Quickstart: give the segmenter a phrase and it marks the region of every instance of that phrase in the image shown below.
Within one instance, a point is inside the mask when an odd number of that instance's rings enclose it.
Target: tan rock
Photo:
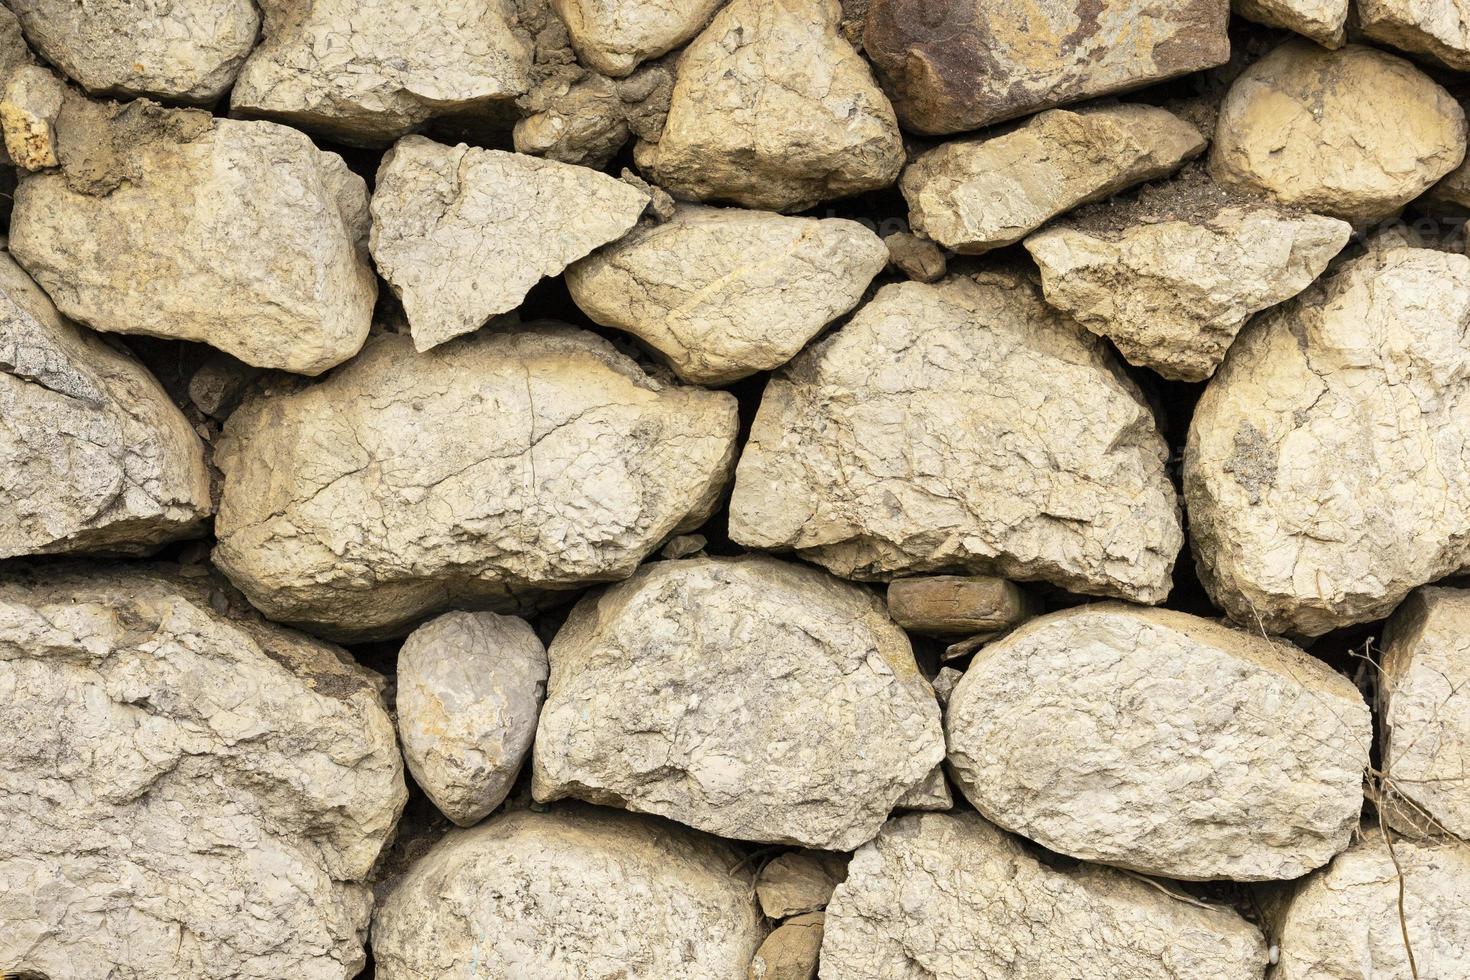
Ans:
[[[899,186],[909,206],[909,220],[914,231],[958,252],[973,254],[1014,243],[1050,219],[1087,202],[1101,199],[1139,183],[1168,175],[1205,148],[1205,141],[1194,127],[1165,110],[1145,105],[1121,104],[1075,111],[1054,110],[1038,115],[1019,128],[994,136],[982,136],[948,142],[920,155],[905,169]]]
[[[1170,592],[1172,564],[1182,543],[1177,500],[1163,466],[1166,450],[1149,410],[1096,338],[1046,307],[1030,280],[999,270],[929,286],[910,282],[886,286],[841,329],[804,352],[769,381],[739,465],[730,510],[730,535],[748,548],[793,550],[845,577],[876,579],[937,571],[995,574],[1020,581],[1047,580],[1076,591],[1159,603]]]
[[[892,185],[903,163],[904,150],[892,108],[874,80],[865,60],[836,31],[840,12],[836,0],[733,0],[682,53],[666,126],[656,142],[641,140],[634,149],[639,168],[678,198],[728,202],[766,210],[801,211],[821,202]]]
[[[1224,63],[1229,58],[1228,0],[1050,0],[1044,4],[971,0],[873,0],[869,5],[863,42],[906,129],[925,134],[942,134],[974,129],[1077,100],[1122,91]]]
[[[913,280],[926,283],[934,283],[944,278],[947,272],[947,263],[944,251],[933,243],[907,232],[899,232],[886,236],[883,240],[889,252],[889,264]]]
[[[633,333],[663,356],[684,381],[719,385],[783,365],[830,322],[856,307],[870,281],[884,268],[888,255],[879,237],[854,220],[787,217],[760,211],[681,205],[671,221],[642,227],[569,268],[565,279],[575,303],[597,323]]]
[[[949,769],[960,789],[987,819],[1065,855],[1173,878],[1259,881],[1295,878],[1323,864],[1347,845],[1362,808],[1362,781],[1372,739],[1371,714],[1351,681],[1284,641],[1275,642],[1179,612],[1101,603],[1042,616],[978,652],[950,698],[946,713]]]
[[[1113,343],[1127,360],[1175,380],[1198,381],[1209,378],[1250,316],[1295,295],[1310,285],[1347,243],[1353,228],[1346,222],[1318,215],[1281,213],[1273,208],[1243,205],[1180,219],[1145,220],[1114,231],[1093,231],[1061,224],[1027,237],[1025,246],[1040,267],[1047,302]]]
[[[1034,613],[1035,605],[1030,596],[1013,583],[993,576],[932,576],[895,580],[887,587],[888,612],[899,625],[911,631],[940,636],[970,635],[975,633],[1001,630],[1014,626]]]
[[[847,881],[838,887],[826,912],[820,967],[823,980],[980,980],[999,976],[1016,980],[1054,980],[1061,977],[1098,977],[1158,980],[1259,980],[1268,957],[1260,932],[1233,911],[1171,897],[1168,889],[1103,866],[1060,868],[1039,861],[1019,841],[972,813],[905,816],[889,822],[877,839],[855,852]]]
[[[1470,403],[1463,395],[1470,358],[1462,337],[1470,320],[1470,259],[1438,250],[1388,247],[1353,260],[1290,302],[1257,318],[1238,338],[1195,409],[1184,456],[1184,487],[1198,572],[1216,604],[1249,629],[1314,636],[1345,625],[1384,618],[1413,589],[1470,565],[1470,469],[1460,447]]]
[[[1380,220],[1412,200],[1461,163],[1466,149],[1466,116],[1450,94],[1405,60],[1355,44],[1333,52],[1303,41],[1288,41],[1248,68],[1232,86],[1222,106],[1210,159],[1210,173],[1221,184],[1357,223]]]
[[[1463,0],[1358,0],[1358,21],[1365,36],[1374,41],[1416,54],[1427,55],[1457,70],[1470,70],[1470,4]]]
[[[951,810],[954,806],[954,800],[942,766],[936,766],[922,782],[908,791],[895,805],[895,810],[940,811]]]
[[[555,592],[626,577],[670,535],[703,522],[714,508],[728,479],[737,428],[736,400],[728,394],[665,385],[648,377],[600,338],[568,326],[545,325],[481,336],[417,356],[404,335],[384,336],[327,381],[298,392],[252,396],[230,418],[214,459],[224,475],[214,560],[260,608],[279,621],[306,623],[321,634],[356,638],[400,634],[417,619],[453,604],[512,612],[542,602]]]
[[[417,350],[424,351],[483,326],[493,315],[514,310],[537,281],[560,273],[570,262],[632,229],[648,202],[647,196],[629,185],[593,170],[521,154],[436,143],[421,136],[404,137],[382,160],[372,201],[371,251],[378,268],[403,303]]]
[[[1269,26],[1293,31],[1329,49],[1340,48],[1345,42],[1345,26],[1349,10],[1349,0],[1231,0],[1232,11],[1242,17]]]
[[[64,85],[52,72],[40,66],[28,65],[14,69],[0,91],[0,126],[3,130],[6,151],[16,166],[29,171],[42,170],[59,165],[56,140],[55,123],[63,105]]]
[[[820,911],[797,916],[777,927],[764,941],[753,958],[747,980],[816,980],[825,917]]]
[[[807,851],[782,854],[765,865],[757,875],[755,886],[763,913],[769,918],[780,919],[820,910],[826,906],[834,889],[846,876],[846,857],[824,852]]]
[[[512,139],[515,151],[597,169],[605,168],[632,136],[655,139],[664,127],[675,75],[671,64],[661,62],[646,66],[627,78],[615,79],[589,72],[569,83],[557,74],[517,101],[518,108],[526,114],[514,124]]]
[[[569,0],[551,0],[553,8],[566,25],[573,46],[582,62],[597,71],[615,77],[626,76],[642,62],[674,50],[695,36],[726,0]]]
[[[700,558],[648,564],[628,581],[580,601],[550,647],[551,679],[536,738],[532,790],[539,802],[574,797],[661,815],[724,837],[845,850],[873,837],[901,796],[925,779],[944,754],[938,704],[915,663],[909,642],[870,592],[810,568],[757,556],[734,559]]]

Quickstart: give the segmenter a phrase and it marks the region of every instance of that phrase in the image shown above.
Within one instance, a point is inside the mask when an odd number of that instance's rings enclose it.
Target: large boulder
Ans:
[[[18,17],[28,41],[51,63],[92,94],[147,96],[198,104],[211,104],[229,89],[256,39],[260,19],[252,0],[190,0],[186,3],[157,0],[6,0],[7,7]]]
[[[623,578],[671,535],[699,524],[712,512],[728,479],[737,429],[737,406],[732,395],[661,384],[596,336],[566,326],[543,325],[469,339],[420,355],[404,335],[383,336],[329,380],[293,393],[266,394],[247,401],[229,419],[214,460],[224,473],[214,560],[269,617],[336,637],[359,638],[402,633],[421,617],[456,603],[514,613],[556,592]]]
[[[52,567],[8,571],[0,580],[0,706],[5,718],[6,762],[0,774],[0,964],[18,977],[148,977],[163,980],[349,980],[361,970],[373,897],[365,881],[407,798],[393,726],[379,698],[380,678],[354,664],[344,651],[249,617],[218,612],[221,591],[141,567]]]
[[[551,678],[534,750],[533,791],[538,801],[572,797],[658,814],[725,837],[847,850],[873,837],[899,799],[925,779],[944,754],[939,708],[930,687],[918,670],[908,640],[871,593],[813,569],[751,555],[740,559],[699,558],[650,564],[626,581],[579,603],[550,646]]]
[[[1470,70],[1470,4],[1463,0],[1359,0],[1357,7],[1358,21],[1365,36],[1374,41],[1395,47],[1407,52],[1429,56],[1459,71]]]
[[[352,144],[383,145],[440,115],[502,112],[532,86],[532,43],[517,27],[511,0],[259,0],[264,15],[263,42],[249,55],[231,95],[231,108],[240,113],[269,116]]]
[[[996,3],[991,0],[870,0],[862,42],[907,129],[930,135],[970,130],[1081,99],[1118,92],[1225,63],[1231,50],[1226,33],[1229,0],[1050,0],[1041,4]]]
[[[1450,94],[1405,60],[1358,44],[1332,52],[1302,40],[1286,42],[1249,67],[1232,85],[1221,108],[1210,158],[1211,175],[1223,185],[1357,223],[1373,222],[1393,213],[1459,165],[1466,154],[1466,114]]]
[[[730,510],[730,535],[748,548],[791,549],[845,577],[872,579],[933,571],[963,571],[1054,582],[1071,590],[1155,603],[1166,598],[1182,537],[1177,498],[1164,466],[1168,451],[1141,396],[1097,339],[1044,304],[1033,282],[1018,273],[993,271],[931,285],[904,283],[886,286],[840,330],[803,353],[769,381],[739,465]]]
[[[202,443],[156,380],[130,355],[62,318],[50,301],[5,252],[0,252],[0,419],[0,558],[31,554],[77,551],[139,552],[197,533],[213,509]]]
[[[1327,48],[1339,48],[1345,43],[1345,26],[1349,11],[1349,0],[1232,0],[1231,6],[1234,13],[1261,24],[1293,31],[1310,39]]]
[[[1259,980],[1268,957],[1260,932],[1234,912],[1172,897],[1167,890],[1110,868],[1083,865],[1069,870],[1041,862],[1018,841],[972,813],[905,816],[889,823],[875,840],[859,849],[827,909],[820,964],[822,980],[989,980],[1054,980],[1061,977],[1104,977],[1137,980]]]
[[[461,826],[471,826],[497,808],[507,797],[531,748],[548,675],[547,651],[525,620],[486,612],[454,612],[437,617],[412,632],[398,652],[396,709],[405,758],[411,773],[440,811]]]
[[[368,201],[365,185],[336,154],[318,150],[304,133],[271,123],[215,118],[194,110],[164,110],[145,102],[103,105],[72,98],[63,105],[57,124],[62,170],[28,175],[17,189],[10,231],[10,250],[68,317],[98,330],[203,342],[257,366],[315,375],[355,355],[366,339],[376,296],[376,280],[367,259]]]
[[[682,205],[669,222],[647,225],[570,267],[565,278],[573,300],[596,322],[632,333],[662,355],[682,379],[692,383],[721,384],[782,366],[825,326],[857,305],[869,283],[887,265],[888,251],[878,236],[854,220],[785,217],[767,212]]]
[[[646,192],[592,169],[526,155],[459,145],[451,147],[415,135],[402,140],[382,159],[372,199],[371,252],[381,273],[403,303],[417,349],[422,351],[481,327],[492,316],[515,309],[540,279],[560,274],[566,265],[632,229],[649,201]]]
[[[1463,448],[1470,425],[1470,352],[1463,339],[1470,322],[1470,258],[1428,249],[1399,247],[1376,250],[1350,262],[1293,300],[1258,317],[1238,338],[1195,409],[1184,454],[1184,487],[1197,568],[1214,601],[1234,619],[1254,629],[1314,636],[1344,625],[1384,618],[1413,588],[1470,566],[1470,459]]]
[[[573,807],[543,813],[522,811],[500,816],[472,829],[451,832],[413,865],[378,908],[372,932],[377,980],[418,980],[425,977],[471,977],[564,980],[599,977],[684,978],[691,980],[745,980],[747,967],[766,932],[754,897],[749,864],[727,843],[655,819],[593,808]]]
[[[910,225],[916,232],[960,253],[976,254],[1018,241],[1052,217],[1148,180],[1167,176],[1205,148],[1205,140],[1193,126],[1163,109],[1145,105],[1119,104],[1086,109],[1047,111],[1009,132],[947,142],[919,155],[904,171],[899,186],[908,205]]]
[[[840,9],[836,0],[733,0],[682,53],[665,129],[656,142],[641,140],[634,149],[639,167],[678,198],[723,201],[766,210],[801,211],[822,201],[889,186],[897,178],[905,153],[893,110],[874,80],[866,62],[837,31]]]
[[[628,3],[623,0],[551,0],[552,7],[565,24],[572,44],[582,62],[596,71],[615,77],[627,76],[642,62],[678,48],[697,34],[726,0],[664,0],[660,2]]]
[[[946,718],[950,771],[967,798],[995,823],[1064,854],[1173,878],[1255,880],[1294,878],[1322,865],[1347,844],[1362,807],[1362,780],[1372,738],[1370,713],[1352,682],[1288,643],[1241,632],[1183,613],[1103,603],[1038,618],[978,652],[949,699]]]

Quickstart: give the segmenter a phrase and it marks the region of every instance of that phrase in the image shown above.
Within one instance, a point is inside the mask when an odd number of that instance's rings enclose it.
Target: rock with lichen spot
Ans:
[[[1110,868],[1083,864],[1072,869],[1041,862],[1022,843],[973,813],[909,815],[890,821],[876,839],[857,850],[827,909],[821,956],[822,980],[984,980],[995,977],[1035,980],[1085,976],[1155,980],[1259,980],[1269,956],[1259,931],[1232,910],[1172,896],[1169,889]]]
[[[1329,49],[1339,48],[1345,43],[1346,35],[1345,26],[1349,11],[1349,0],[1231,0],[1232,11],[1240,16],[1258,23],[1295,32]]]
[[[1357,18],[1364,37],[1415,54],[1428,56],[1459,71],[1470,70],[1470,4],[1463,0],[1358,0]]]
[[[672,221],[642,227],[567,269],[566,281],[574,301],[595,322],[633,333],[664,357],[685,382],[720,385],[783,365],[827,325],[856,306],[871,280],[884,268],[888,256],[879,238],[857,221],[783,216],[768,212],[680,205]]]
[[[726,0],[646,0],[630,3],[625,0],[551,0],[553,8],[566,25],[573,46],[582,62],[597,71],[613,77],[627,76],[641,63],[676,49],[695,36]]]
[[[752,959],[747,980],[816,980],[825,916],[820,912],[812,912],[793,917],[780,925],[768,935]]]
[[[12,162],[23,170],[38,171],[59,165],[55,124],[62,107],[65,93],[64,84],[48,69],[34,65],[24,65],[15,69],[0,87],[0,127],[3,131],[5,148]]]
[[[660,383],[591,333],[560,325],[537,325],[471,338],[419,355],[403,334],[376,337],[358,358],[323,382],[299,391],[253,394],[229,419],[214,460],[224,474],[214,561],[271,619],[308,625],[319,634],[356,639],[402,634],[418,619],[452,605],[506,612],[524,611],[569,590],[626,577],[668,538],[702,523],[716,507],[729,476],[738,422],[734,396]]]
[[[804,210],[820,202],[886,187],[896,179],[905,157],[894,113],[862,57],[836,32],[839,10],[836,0],[732,0],[681,55],[666,125],[656,141],[641,139],[634,149],[639,167],[660,185],[682,199],[730,202],[752,208],[791,212]]]
[[[1405,60],[1358,44],[1331,52],[1299,39],[1285,43],[1249,67],[1232,85],[1221,107],[1209,164],[1212,177],[1224,186],[1361,224],[1384,218],[1426,190],[1461,163],[1466,151],[1466,114],[1450,94]]]
[[[777,920],[822,909],[827,905],[833,890],[846,876],[846,856],[826,852],[798,851],[780,855],[762,867],[757,876],[755,886],[762,910],[767,917]]]
[[[1045,305],[1030,278],[998,269],[933,285],[902,283],[885,286],[839,330],[802,353],[769,381],[740,462],[730,509],[730,536],[748,548],[793,550],[845,577],[876,579],[944,571],[999,575],[1016,580],[1052,582],[1074,591],[1155,603],[1169,595],[1172,567],[1182,542],[1177,497],[1164,467],[1167,451],[1147,404],[1098,339]]]
[[[1120,104],[1076,110],[1051,110],[1010,131],[948,142],[919,155],[904,171],[899,185],[909,208],[909,220],[914,232],[961,253],[974,254],[1014,243],[1055,216],[1140,183],[1168,175],[1204,150],[1206,143],[1195,128],[1162,108],[1135,104]]]

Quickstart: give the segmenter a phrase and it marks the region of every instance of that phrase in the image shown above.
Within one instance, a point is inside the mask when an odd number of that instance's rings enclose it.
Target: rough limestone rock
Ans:
[[[1470,471],[1462,446],[1470,419],[1470,354],[1463,337],[1470,320],[1470,258],[1432,249],[1387,248],[1351,261],[1292,301],[1257,318],[1239,337],[1195,409],[1184,456],[1184,484],[1197,568],[1215,603],[1237,621],[1257,630],[1315,636],[1344,625],[1384,618],[1413,588],[1470,566]]]
[[[1330,52],[1308,42],[1292,40],[1249,67],[1231,87],[1222,105],[1210,158],[1211,175],[1223,185],[1357,223],[1383,219],[1420,194],[1461,163],[1466,151],[1466,115],[1450,94],[1405,60],[1358,44]]]
[[[1349,10],[1349,0],[1232,0],[1231,5],[1233,12],[1258,23],[1293,31],[1306,37],[1329,49],[1340,48],[1345,42],[1345,26]]]
[[[905,154],[894,113],[864,60],[836,30],[840,11],[836,0],[732,0],[681,56],[666,126],[656,143],[643,139],[635,146],[635,160],[649,177],[680,199],[724,201],[765,210],[801,211],[823,201],[889,186],[897,178]]]
[[[684,381],[719,385],[783,365],[825,326],[857,305],[869,283],[887,265],[888,252],[879,237],[855,220],[788,217],[760,211],[680,205],[672,221],[644,226],[569,268],[565,279],[575,303],[596,322],[632,333],[661,354]]]
[[[1054,216],[1145,181],[1167,176],[1205,148],[1205,141],[1194,127],[1163,109],[1143,105],[1121,104],[1078,110],[1054,110],[1040,114],[1021,127],[1002,134],[950,141],[920,155],[905,169],[900,184],[914,231],[958,252],[973,254],[1014,243]]]
[[[1359,22],[1364,35],[1371,40],[1417,54],[1427,55],[1459,71],[1470,70],[1470,4],[1463,0],[1360,0],[1357,9]]]
[[[260,19],[251,0],[96,0],[5,0],[8,7],[17,16],[31,45],[62,72],[92,93],[129,97],[143,95],[197,104],[211,104],[229,88],[256,39]]]
[[[1118,92],[1224,63],[1229,58],[1228,0],[1053,0],[1042,3],[984,0],[870,0],[863,43],[906,129],[925,134],[944,134],[973,129],[1081,99]]]
[[[1372,731],[1369,711],[1351,681],[1289,644],[1234,630],[1184,613],[1099,603],[1041,617],[978,652],[950,698],[946,716],[950,771],[967,798],[990,820],[1063,854],[1180,879],[1270,880],[1295,878],[1323,864],[1346,845],[1358,820]]]
[[[886,236],[883,240],[889,252],[889,264],[901,272],[910,279],[927,283],[934,283],[944,278],[947,272],[947,261],[943,250],[930,241],[907,232],[899,232]]]
[[[574,797],[660,815],[727,837],[846,851],[873,837],[899,798],[925,778],[944,754],[939,708],[929,684],[918,672],[908,640],[871,593],[806,567],[752,555],[739,559],[691,559],[647,565],[626,582],[580,601],[550,647],[551,679],[535,745],[532,789],[538,801]]]
[[[631,3],[626,0],[551,0],[552,7],[566,25],[573,46],[582,62],[597,71],[613,77],[627,76],[644,60],[657,57],[683,45],[703,28],[726,0],[641,0]]]
[[[614,79],[589,71],[573,81],[555,74],[516,102],[524,116],[515,123],[512,136],[515,151],[597,169],[605,168],[632,136],[656,139],[665,124],[675,76],[669,59],[645,66],[626,78]]]
[[[360,971],[373,897],[363,882],[396,824],[407,794],[392,724],[378,696],[379,677],[355,665],[344,652],[288,630],[215,612],[209,589],[142,568],[51,567],[9,571],[0,581],[0,704],[6,727],[6,761],[0,775],[0,964],[19,977],[148,977],[169,980],[348,980]]]
[[[1212,214],[1135,223],[1114,231],[1091,231],[1062,224],[1027,237],[1025,247],[1040,267],[1046,301],[1098,334],[1110,338],[1127,360],[1175,380],[1200,381],[1210,377],[1250,315],[1294,296],[1310,285],[1347,243],[1353,229],[1347,222],[1319,215],[1282,213],[1270,207],[1227,206]]]
[[[755,886],[763,913],[771,919],[781,919],[822,909],[828,904],[833,890],[846,876],[846,856],[821,852],[807,851],[782,854],[762,867],[756,879]]]
[[[626,577],[668,537],[704,522],[728,481],[738,423],[736,400],[728,394],[666,385],[647,376],[600,338],[567,326],[543,325],[471,339],[421,355],[403,335],[384,336],[327,381],[298,392],[253,397],[230,417],[214,460],[224,474],[214,560],[271,619],[308,624],[323,635],[360,638],[398,634],[419,618],[454,604],[514,613],[558,591]]]
[[[402,301],[417,349],[423,351],[482,326],[491,317],[517,308],[531,288],[544,277],[558,275],[570,262],[631,230],[649,201],[647,195],[626,183],[590,169],[517,153],[441,144],[418,136],[403,138],[382,160],[372,201],[371,251],[379,270]]]
[[[17,67],[0,86],[0,126],[3,130],[5,148],[12,162],[21,169],[34,171],[59,166],[55,125],[63,105],[65,94],[64,83],[48,69],[34,64]]]
[[[744,980],[749,962],[764,936],[747,862],[728,844],[657,819],[579,806],[542,813],[523,811],[500,816],[472,829],[452,832],[416,863],[378,908],[372,933],[377,980],[418,980],[425,977],[477,977],[546,980],[604,977]]]
[[[825,916],[820,911],[797,916],[780,925],[767,936],[752,960],[747,980],[816,980]]]
[[[440,616],[415,630],[399,649],[396,706],[404,754],[411,773],[440,811],[461,826],[471,826],[497,808],[509,793],[532,744],[548,673],[547,652],[525,620],[486,612],[456,612]]]
[[[941,636],[960,636],[1006,629],[1028,618],[1035,611],[1035,604],[1027,594],[1013,583],[993,576],[927,576],[896,580],[888,586],[886,597],[889,613],[899,625],[910,631]]]
[[[1382,711],[1382,767],[1391,790],[1405,802],[1405,807],[1439,831],[1470,839],[1470,591],[1444,588],[1422,588],[1409,597],[1392,616],[1384,638],[1381,681]]]
[[[1173,898],[1163,890],[1113,869],[1086,865],[1067,870],[1041,863],[1018,841],[972,813],[905,816],[890,822],[876,840],[856,851],[846,882],[838,887],[827,910],[821,957],[822,980],[978,980],[995,977],[1038,980],[1080,976],[1155,980],[1259,980],[1268,957],[1260,932],[1235,913]]]
[[[1449,840],[1431,841],[1394,840],[1391,851],[1378,826],[1363,826],[1361,840],[1301,884],[1272,923],[1280,958],[1271,980],[1403,980],[1470,977],[1470,846]],[[1405,930],[1414,956],[1412,967],[1405,946]]]
[[[1046,307],[1032,282],[1018,274],[997,270],[933,285],[903,283],[886,286],[840,330],[803,353],[769,381],[740,462],[730,509],[730,535],[745,547],[795,551],[845,577],[872,579],[939,571],[997,574],[1015,580],[1047,580],[1075,591],[1156,603],[1166,598],[1182,537],[1177,498],[1163,466],[1167,451],[1148,407],[1097,339]]]
[[[6,254],[0,251],[0,459],[0,557],[73,551],[145,552],[168,540],[194,535],[213,510],[202,443],[156,380],[130,355],[63,319],[47,297]]]
[[[204,342],[253,365],[315,375],[355,355],[366,338],[376,297],[376,281],[367,259],[368,202],[365,185],[336,154],[318,150],[305,134],[272,123],[213,118],[200,112],[160,110],[143,102],[103,106],[68,99],[57,121],[63,170],[27,176],[17,190],[10,232],[10,251],[68,316],[97,330]]]
[[[230,97],[235,112],[268,116],[351,143],[381,146],[441,115],[501,112],[532,85],[532,44],[515,29],[511,0],[259,0],[264,14],[263,41],[248,58]]]

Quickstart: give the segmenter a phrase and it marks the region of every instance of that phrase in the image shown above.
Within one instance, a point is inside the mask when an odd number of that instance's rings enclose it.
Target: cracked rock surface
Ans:
[[[1284,641],[1274,642],[1179,612],[1105,604],[1064,611],[1038,618],[978,652],[949,699],[946,721],[950,771],[967,798],[990,820],[1062,854],[1184,880],[1223,878],[1250,881],[1295,878],[1325,863],[1347,844],[1363,806],[1361,785],[1372,739],[1370,713],[1351,681]]]
[[[1263,314],[1242,332],[1195,408],[1185,452],[1184,485],[1196,562],[1201,580],[1218,606],[1251,629],[1314,636],[1342,626],[1386,617],[1412,589],[1470,565],[1470,510],[1465,503],[1470,474],[1462,444],[1470,416],[1467,382],[1470,356],[1462,338],[1470,319],[1470,261],[1464,255],[1394,246],[1352,260],[1290,302]]]
[[[473,976],[553,980],[604,977],[746,980],[746,969],[765,934],[748,868],[740,853],[724,842],[653,818],[594,808],[562,807],[546,812],[514,811],[467,830],[452,831],[412,867],[378,908],[373,929],[373,948],[378,980]]]
[[[730,537],[749,548],[795,551],[843,576],[873,580],[934,570],[994,574],[1017,580],[1046,580],[1078,592],[1156,603],[1166,598],[1182,537],[1176,494],[1164,470],[1165,445],[1141,396],[1097,338],[1047,307],[1029,278],[996,270],[928,285],[911,282],[885,286],[844,327],[802,353],[769,381],[739,464],[730,509]]]
[[[1465,0],[1359,0],[1357,11],[1363,34],[1369,39],[1404,51],[1427,56],[1459,71],[1470,70],[1470,3]]]
[[[737,427],[735,399],[727,394],[662,384],[599,338],[573,327],[545,324],[463,340],[428,353],[416,353],[405,335],[377,337],[349,366],[305,390],[253,396],[230,417],[214,460],[224,474],[214,561],[271,619],[308,625],[321,635],[355,639],[400,634],[421,617],[454,605],[518,612],[555,592],[626,577],[672,534],[700,525],[712,511],[728,479]]]
[[[1231,0],[1232,11],[1257,23],[1293,31],[1329,49],[1340,48],[1345,42],[1345,26],[1349,11],[1349,0]]]
[[[681,46],[696,35],[726,0],[643,0],[634,4],[621,0],[551,0],[552,7],[566,25],[571,41],[581,61],[596,71],[615,77],[627,76],[643,61],[660,56]]]
[[[8,570],[0,580],[0,699],[7,730],[6,762],[0,770],[0,887],[0,962],[23,976],[77,977],[142,976],[183,980],[349,980],[362,968],[372,897],[363,882],[395,826],[406,795],[393,726],[377,694],[381,678],[357,666],[339,649],[257,620],[216,613],[209,588],[142,567],[51,567]]]
[[[1268,954],[1260,932],[1233,911],[1186,902],[1114,869],[1085,865],[1073,869],[1042,864],[1019,841],[972,813],[911,815],[891,821],[876,839],[855,852],[846,882],[838,886],[826,913],[820,968],[823,980],[981,980],[994,977],[1035,980],[1080,976],[1141,980],[1247,980],[1260,977]]]
[[[768,212],[681,205],[668,223],[645,225],[569,268],[566,279],[573,300],[595,322],[632,333],[660,353],[684,381],[719,385],[783,365],[825,326],[857,305],[869,283],[887,265],[888,251],[876,234],[854,220],[778,216]]]
[[[0,557],[73,551],[143,552],[164,542],[198,533],[213,508],[201,441],[152,375],[130,355],[62,318],[48,298],[5,253],[0,252],[0,461]]]
[[[492,316],[515,309],[541,278],[557,275],[571,262],[630,231],[647,205],[648,195],[628,184],[591,169],[525,155],[459,145],[451,147],[417,136],[403,138],[383,159],[372,200],[371,252],[381,273],[404,304],[416,348],[421,352],[483,326]]]
[[[737,559],[697,558],[646,565],[629,580],[579,603],[549,648],[551,678],[534,751],[533,792],[540,801],[572,797],[654,813],[721,836],[845,851],[873,837],[901,796],[925,779],[944,754],[940,712],[932,690],[917,668],[909,642],[871,593],[810,568],[750,555]]]

